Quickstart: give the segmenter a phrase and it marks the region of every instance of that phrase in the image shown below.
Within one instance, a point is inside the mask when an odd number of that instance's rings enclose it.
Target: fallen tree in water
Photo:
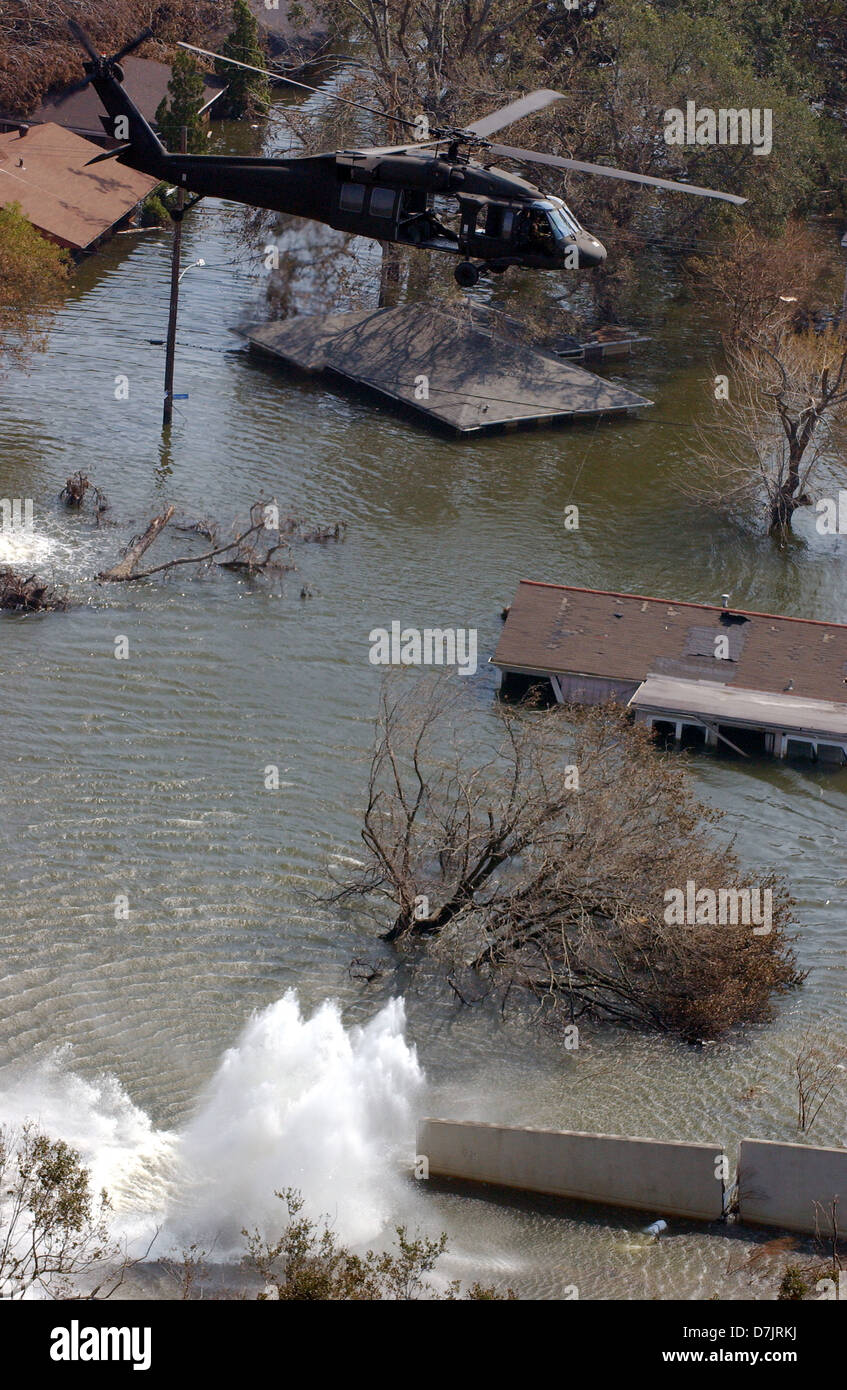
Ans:
[[[346,530],[344,522],[329,527],[309,528],[292,516],[280,521],[277,503],[260,500],[251,505],[248,524],[239,528],[237,522],[232,529],[234,533],[230,540],[220,540],[218,523],[198,521],[178,525],[175,529],[201,534],[213,542],[212,548],[197,555],[179,556],[142,570],[137,567],[140,559],[172,519],[175,510],[173,506],[151,520],[145,531],[130,543],[120,561],[108,570],[100,572],[96,577],[102,582],[124,582],[143,579],[183,566],[201,566],[212,561],[222,568],[252,576],[261,573],[288,573],[296,568],[292,560],[277,558],[279,553],[293,538],[302,543],[318,543],[343,539]]]
[[[673,1032],[692,1040],[719,1035],[735,1025],[769,1017],[772,997],[801,982],[787,932],[793,904],[784,882],[767,873],[757,883],[711,828],[720,815],[693,797],[683,761],[659,753],[647,730],[631,724],[620,707],[535,710],[498,706],[481,729],[479,711],[460,693],[458,679],[419,678],[403,694],[389,682],[383,693],[361,831],[367,862],[357,876],[339,883],[329,901],[390,906],[393,919],[380,935],[403,951],[438,962],[457,998],[468,1004],[493,995],[503,1004],[530,1000],[540,1017],[563,1027],[585,1017]]]
[[[155,540],[170,520],[175,510],[173,506],[169,506],[165,513],[153,518],[143,534],[132,541],[126,549],[123,558],[108,571],[101,572],[97,577],[101,580],[107,580],[111,582],[118,582],[137,577],[136,568],[141,557]]]
[[[343,540],[347,532],[344,521],[314,528],[292,514],[281,519],[276,502],[260,499],[251,505],[247,522],[235,522],[227,539],[219,523],[211,520],[174,521],[175,507],[171,505],[151,519],[143,531],[131,539],[115,564],[93,576],[101,583],[120,583],[141,580],[185,566],[199,569],[209,564],[251,578],[258,575],[279,576],[297,570],[291,551],[294,544],[321,544]],[[0,610],[23,611],[58,610],[68,608],[68,600],[35,574],[25,576],[10,568],[0,569]],[[200,535],[212,542],[211,548],[196,554],[179,555],[147,568],[140,568],[141,559],[169,526],[174,530]],[[94,499],[95,525],[102,526],[105,513],[111,509],[104,495],[81,470],[68,478],[58,498],[67,508],[80,512],[89,493]],[[299,592],[302,599],[313,596],[311,588],[305,583]],[[107,525],[118,524],[110,518]]]

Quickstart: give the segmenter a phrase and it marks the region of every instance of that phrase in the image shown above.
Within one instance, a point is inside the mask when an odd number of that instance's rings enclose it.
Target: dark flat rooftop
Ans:
[[[77,133],[100,140],[104,137],[103,119],[105,111],[95,89],[90,84],[81,89],[72,87],[51,93],[27,121],[31,125],[48,122],[54,122]],[[172,71],[169,65],[156,60],[130,56],[122,61],[127,93],[151,125],[155,126],[155,113],[163,97],[168,96],[168,86]],[[225,81],[212,74],[204,74],[203,111],[220,97],[225,87]]]
[[[847,625],[745,611],[739,609],[528,581],[521,581],[492,660],[500,669],[537,674],[576,674],[642,682],[649,674],[687,680],[710,680],[754,691],[781,693],[840,703],[847,702]],[[727,637],[728,659],[716,657],[715,637]]]
[[[421,304],[332,316],[305,316],[248,327],[245,332],[253,347],[303,370],[328,372],[388,397],[464,434],[504,425],[619,413],[651,405],[648,400],[625,388],[457,314]],[[422,396],[421,384],[425,378],[428,395]]]
[[[678,716],[691,716],[752,727],[815,735],[823,734],[847,739],[847,703],[812,699],[792,692],[782,693],[756,691],[737,686],[733,687],[712,680],[696,681],[649,675],[628,702],[631,708],[656,715],[671,711]]]

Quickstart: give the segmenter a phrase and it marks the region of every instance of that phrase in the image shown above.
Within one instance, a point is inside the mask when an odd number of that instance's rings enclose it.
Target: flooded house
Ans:
[[[0,135],[0,205],[18,204],[26,217],[43,235],[76,254],[93,251],[102,240],[126,223],[157,183],[152,177],[112,161],[89,167],[89,162],[98,152],[98,146],[56,124],[45,124]]]
[[[839,766],[847,763],[847,625],[729,608],[728,594],[720,606],[530,581],[521,581],[491,663],[501,672],[501,694],[518,698],[540,684],[559,703],[596,704],[617,700],[665,741],[688,747],[707,747],[744,756],[796,757]]]
[[[51,91],[26,119],[29,126],[53,124],[106,148],[111,148],[121,143],[110,134],[107,117],[93,86],[75,82],[66,87]],[[151,126],[156,129],[156,112],[163,98],[168,97],[172,70],[169,64],[135,55],[124,58],[121,63],[127,93]],[[204,90],[200,116],[205,120],[209,118],[215,104],[222,96],[226,88],[226,82],[212,73],[204,73]],[[21,118],[0,113],[0,131],[17,130]]]

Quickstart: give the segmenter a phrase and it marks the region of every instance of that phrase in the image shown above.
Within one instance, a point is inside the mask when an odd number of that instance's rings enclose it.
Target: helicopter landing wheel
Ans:
[[[507,266],[494,263],[492,263],[487,266],[488,271],[496,275],[503,275],[508,268]]]
[[[463,288],[470,288],[477,284],[479,277],[479,268],[469,261],[462,261],[454,268],[454,276],[458,285]]]

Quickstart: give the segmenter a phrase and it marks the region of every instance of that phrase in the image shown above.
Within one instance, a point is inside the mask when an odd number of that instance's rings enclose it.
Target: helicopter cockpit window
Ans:
[[[339,206],[342,211],[353,212],[361,212],[364,206],[365,188],[363,184],[349,183],[343,183],[340,189]]]
[[[372,189],[371,193],[369,210],[372,216],[389,218],[393,215],[395,200],[395,190],[377,186]]]
[[[567,209],[563,206],[553,208],[548,214],[556,235],[572,241],[578,234],[580,228]]]

